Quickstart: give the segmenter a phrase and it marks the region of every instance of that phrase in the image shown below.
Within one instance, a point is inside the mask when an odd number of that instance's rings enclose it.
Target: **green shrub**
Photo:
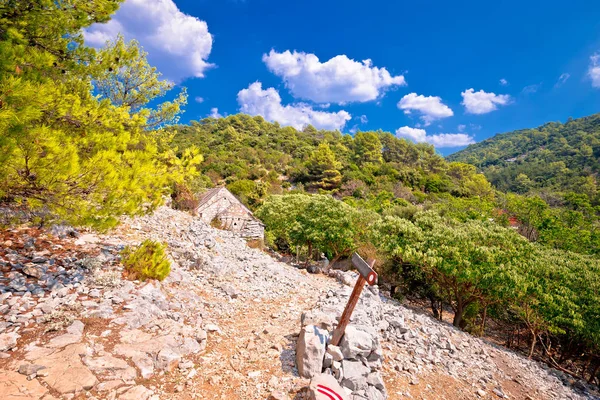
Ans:
[[[161,243],[150,240],[145,240],[136,249],[128,245],[122,252],[122,262],[126,270],[130,277],[144,281],[148,279],[156,279],[161,281],[167,277],[170,272],[170,263],[166,255],[166,245]]]

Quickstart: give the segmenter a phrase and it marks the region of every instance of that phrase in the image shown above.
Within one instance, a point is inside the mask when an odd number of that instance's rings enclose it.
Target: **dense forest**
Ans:
[[[308,263],[324,254],[334,263],[355,251],[376,259],[380,276],[395,296],[426,299],[435,317],[452,308],[455,325],[474,334],[484,334],[492,321],[501,328],[507,345],[514,346],[514,338],[527,337],[529,355],[537,355],[554,366],[597,383],[600,362],[600,239],[596,174],[599,145],[595,135],[598,116],[510,134],[485,141],[445,160],[430,145],[413,143],[382,131],[357,132],[354,136],[307,127],[300,130],[265,121],[262,117],[243,115],[205,119],[185,125],[176,124],[188,97],[184,90],[172,95],[174,85],[160,76],[137,43],[118,38],[95,50],[84,45],[81,30],[93,23],[107,21],[120,2],[105,0],[72,0],[68,2],[11,0],[10,7],[0,8],[0,201],[2,208],[20,209],[39,225],[56,222],[107,229],[118,224],[120,216],[149,213],[171,194],[175,207],[190,209],[203,189],[224,184],[266,223],[266,245],[283,252],[299,255]]]
[[[534,129],[526,129],[497,135],[449,156],[449,160],[465,162],[476,166],[483,172],[493,185],[500,190],[526,194],[538,194],[554,205],[562,205],[569,202],[563,195],[570,192],[587,197],[590,204],[596,206],[600,204],[597,189],[596,177],[600,169],[600,113],[583,118],[571,119],[564,124],[552,122]]]

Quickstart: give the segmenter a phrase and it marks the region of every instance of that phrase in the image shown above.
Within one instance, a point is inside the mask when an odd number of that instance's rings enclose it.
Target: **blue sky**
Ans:
[[[320,128],[339,129],[346,134],[360,130],[383,129],[413,140],[431,142],[442,154],[448,154],[498,133],[537,126],[549,121],[562,121],[600,112],[600,59],[594,56],[600,53],[600,2],[587,0],[555,1],[436,1],[220,0],[127,0],[110,23],[90,28],[85,34],[88,43],[97,46],[121,32],[126,38],[139,40],[149,54],[150,61],[167,77],[188,88],[190,98],[182,122],[243,111],[298,128],[309,122]]]

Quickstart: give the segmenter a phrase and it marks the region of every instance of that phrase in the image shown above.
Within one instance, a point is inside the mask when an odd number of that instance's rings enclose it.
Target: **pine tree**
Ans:
[[[178,158],[170,147],[171,135],[161,130],[149,130],[154,116],[172,115],[165,122],[173,119],[179,110],[179,105],[159,106],[154,113],[141,107],[166,90],[135,43],[125,45],[119,42],[98,53],[83,45],[81,29],[95,22],[106,21],[119,2],[106,0],[72,1],[9,1],[8,7],[0,9],[0,51],[3,55],[0,65],[0,199],[5,202],[25,205],[32,210],[45,210],[71,223],[106,227],[116,224],[119,215],[141,213],[158,205],[173,183],[194,172],[194,166],[200,159],[195,149],[190,148]],[[150,85],[144,88],[143,99],[133,107],[118,102],[115,98],[95,96],[93,82],[116,82],[119,75],[109,73],[112,64],[104,61],[107,57],[115,60],[124,47],[131,53],[131,57],[124,57],[121,66],[134,65],[149,77]]]

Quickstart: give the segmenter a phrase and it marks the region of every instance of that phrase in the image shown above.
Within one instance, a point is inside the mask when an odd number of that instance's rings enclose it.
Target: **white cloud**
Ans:
[[[282,105],[282,101],[280,96],[276,89],[272,88],[262,89],[262,83],[256,81],[246,89],[241,90],[237,95],[237,99],[241,112],[253,115],[260,115],[270,121],[276,121],[283,125],[295,127],[297,129],[301,129],[306,125],[310,124],[319,129],[326,129],[330,130],[341,129],[345,126],[346,122],[351,119],[351,115],[345,111],[331,112],[319,111],[306,104],[298,104]]]
[[[487,93],[482,90],[475,92],[473,88],[470,88],[461,93],[463,100],[462,104],[465,106],[467,113],[476,114],[485,114],[497,109],[499,105],[508,105],[511,99],[509,95],[497,95],[494,93]]]
[[[521,92],[523,95],[527,95],[536,93],[540,88],[542,85],[542,83],[538,83],[540,84],[535,84],[529,85],[524,87]]]
[[[466,125],[462,124],[459,124],[457,128],[459,132],[463,132],[466,128]]]
[[[594,55],[590,57],[590,64],[589,68],[588,73],[592,81],[592,86],[595,87],[600,87],[600,55],[598,54],[594,54]]]
[[[453,111],[446,105],[442,103],[442,98],[435,96],[430,96],[426,97],[422,95],[418,95],[415,93],[411,93],[406,95],[398,102],[397,107],[400,109],[404,110],[405,114],[410,114],[412,110],[417,111],[421,114],[421,118],[427,127],[434,120],[453,116]]]
[[[444,148],[461,147],[466,146],[472,144],[476,142],[473,137],[466,134],[460,133],[443,133],[441,134],[437,134],[427,137],[427,142],[433,145],[438,148]]]
[[[195,102],[199,103],[203,103],[204,102],[204,98],[200,96],[197,96],[194,98]]]
[[[103,46],[107,40],[112,40],[120,33],[128,40],[137,39],[148,53],[149,61],[167,78],[177,82],[189,77],[203,77],[206,70],[212,66],[207,60],[211,52],[213,40],[206,22],[181,12],[172,0],[126,0],[108,23],[100,24],[95,24],[83,32],[88,45],[99,47]]]
[[[211,111],[209,116],[213,118],[221,118],[225,117],[223,115],[219,113],[218,108],[214,107],[215,108],[211,108],[210,112]]]
[[[499,83],[501,84],[499,85],[506,86],[508,85],[508,81],[506,79],[502,78],[503,79],[500,79]]]
[[[365,124],[368,123],[368,119],[366,115],[362,115],[359,117],[359,121],[360,119],[361,124]]]
[[[553,86],[556,88],[561,86],[570,78],[570,74],[568,73],[562,73],[559,77],[555,85]]]
[[[397,136],[413,140],[413,141],[418,143],[425,142],[427,134],[424,129],[413,128],[406,126],[396,129],[396,134]]]
[[[460,147],[475,143],[474,137],[463,133],[444,133],[431,135],[427,135],[426,131],[422,129],[413,128],[405,126],[396,130],[396,136],[409,139],[417,143],[428,143],[438,148]]]
[[[271,72],[282,78],[294,97],[313,101],[317,103],[332,103],[343,104],[353,102],[365,102],[379,99],[390,87],[407,85],[403,75],[393,76],[385,69],[372,66],[371,59],[360,62],[350,59],[345,55],[338,55],[325,62],[321,63],[316,55],[287,50],[281,54],[272,49],[269,54],[263,54],[263,61]]]

